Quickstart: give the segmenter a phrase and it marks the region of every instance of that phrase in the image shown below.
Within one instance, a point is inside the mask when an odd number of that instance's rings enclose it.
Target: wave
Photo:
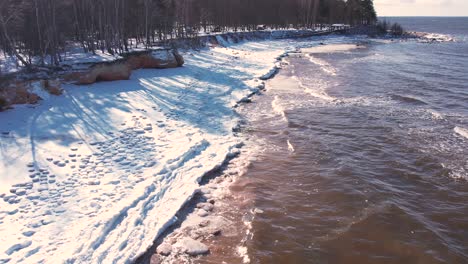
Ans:
[[[405,96],[396,94],[392,94],[394,95],[391,95],[391,99],[399,101],[406,103],[416,104],[421,105],[427,105],[427,103],[420,99],[414,98],[415,97]]]
[[[422,34],[421,39],[424,42],[452,42],[456,40],[452,37],[452,36],[444,34],[430,33],[420,33]]]
[[[289,138],[287,141],[288,149],[288,150],[290,153],[294,153],[295,152],[295,148],[293,146],[290,142]]]
[[[315,89],[314,89],[303,84],[303,82],[297,78],[296,79],[298,82],[300,87],[304,89],[304,92],[312,96],[326,101],[333,102],[339,100],[336,98],[331,96],[324,91],[324,89],[319,89],[321,88]]]
[[[431,115],[431,118],[434,120],[440,120],[444,119],[444,115],[436,111],[432,110],[428,110],[428,111]]]
[[[468,139],[468,129],[464,128],[462,128],[457,126],[454,128],[454,132],[459,135],[467,139]]]
[[[322,99],[326,101],[330,101],[331,102],[336,100],[336,98],[330,96],[326,93],[322,91],[315,91],[307,87],[304,87],[304,91],[309,94],[315,97]]]
[[[327,62],[323,60],[313,56],[309,54],[306,54],[306,57],[308,57],[310,62],[319,66],[320,66],[321,70],[333,76],[336,76],[337,74],[337,70],[331,65]]]
[[[276,95],[274,99],[271,104],[274,111],[276,113],[282,116],[285,121],[288,121],[285,111],[285,110],[282,105],[281,107],[280,100],[279,96]]]

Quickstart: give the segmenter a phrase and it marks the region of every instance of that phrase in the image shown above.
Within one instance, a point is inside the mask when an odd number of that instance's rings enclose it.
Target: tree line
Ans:
[[[344,23],[353,25],[375,23],[376,15],[372,0],[0,0],[0,49],[7,56],[14,56],[23,65],[58,65],[62,59],[64,48],[70,45],[79,45],[84,52],[94,52],[98,50],[112,54],[124,52],[136,46],[149,46],[167,39],[193,37],[203,32],[234,30],[257,30],[260,24],[276,29],[293,27],[300,28],[314,28],[322,24]]]

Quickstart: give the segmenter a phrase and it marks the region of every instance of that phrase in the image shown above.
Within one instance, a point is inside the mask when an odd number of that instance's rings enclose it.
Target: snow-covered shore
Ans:
[[[37,106],[19,106],[13,110],[0,113],[0,263],[59,263],[64,262],[87,263],[129,263],[150,247],[157,236],[175,220],[176,212],[192,197],[199,187],[199,181],[205,174],[223,163],[226,158],[236,154],[242,144],[233,131],[239,119],[232,107],[262,87],[261,78],[275,66],[276,58],[296,45],[286,40],[269,40],[257,42],[246,42],[185,53],[186,65],[182,68],[159,70],[136,70],[130,80],[94,84],[87,86],[66,86],[64,96],[46,98]]]

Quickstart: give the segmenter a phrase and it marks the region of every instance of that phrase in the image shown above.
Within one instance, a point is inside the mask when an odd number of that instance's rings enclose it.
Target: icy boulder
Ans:
[[[166,256],[170,255],[172,251],[172,247],[171,245],[167,243],[164,243],[160,245],[157,248],[157,253],[161,255]]]
[[[209,252],[209,251],[208,247],[204,244],[191,238],[186,238],[179,242],[180,243],[179,245],[183,251],[189,255],[194,256],[205,254]]]

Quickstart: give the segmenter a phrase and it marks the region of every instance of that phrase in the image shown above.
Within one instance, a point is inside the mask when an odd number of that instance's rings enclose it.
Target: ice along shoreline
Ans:
[[[242,251],[247,250],[238,244],[250,230],[246,227],[245,210],[251,207],[250,201],[244,197],[236,197],[229,190],[246,171],[250,161],[247,157],[251,155],[251,149],[247,150],[240,146],[239,152],[227,158],[220,167],[213,170],[201,177],[200,188],[190,201],[186,203],[176,215],[177,221],[165,230],[162,235],[157,237],[152,247],[135,261],[135,263],[171,263],[175,261],[190,262],[195,257],[212,253],[218,253],[229,254],[231,260],[236,259],[239,263],[248,262],[248,255]],[[252,80],[258,84],[253,91],[249,93],[235,104],[234,108],[242,104],[251,102],[251,98],[265,90],[265,81],[272,79],[282,67],[281,62],[291,51],[285,51],[275,58],[274,66],[264,74]],[[220,235],[231,240],[231,251],[226,253],[225,248],[216,245],[216,240]],[[243,133],[239,128],[240,123],[232,129],[236,133]]]

